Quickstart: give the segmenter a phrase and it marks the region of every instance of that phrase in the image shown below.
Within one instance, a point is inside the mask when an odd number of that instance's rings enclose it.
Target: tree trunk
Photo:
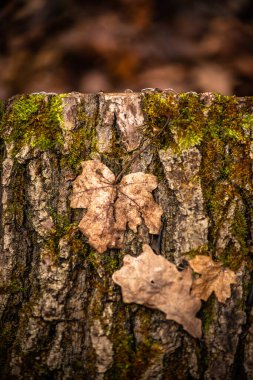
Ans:
[[[0,367],[1,379],[178,379],[253,379],[253,297],[251,273],[253,269],[252,244],[253,219],[252,206],[252,147],[253,102],[251,98],[238,99],[209,93],[205,94],[188,93],[176,95],[170,92],[147,91],[142,93],[98,94],[35,94],[15,97],[4,103],[2,109],[0,136],[1,187],[0,272]],[[167,320],[164,313],[141,305],[123,303],[120,287],[112,281],[112,274],[122,266],[124,254],[139,256],[143,243],[149,244],[170,261],[179,266],[183,259],[187,261],[197,254],[206,254],[236,272],[237,282],[231,286],[232,294],[225,304],[220,303],[214,294],[204,303],[198,315],[202,322],[202,339],[196,339],[183,330],[182,326],[173,321]],[[135,234],[129,228],[125,234],[123,250],[111,249],[100,255],[89,245],[87,239],[77,228],[84,211],[70,208],[73,181],[80,172],[80,162],[89,159],[99,159],[117,175],[123,169],[126,173],[141,172],[156,174],[159,184],[153,195],[163,209],[162,230],[158,237],[150,235],[143,223]],[[167,117],[170,123],[164,127]]]

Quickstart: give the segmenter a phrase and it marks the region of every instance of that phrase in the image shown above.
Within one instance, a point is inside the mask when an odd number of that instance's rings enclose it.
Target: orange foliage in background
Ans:
[[[241,96],[253,95],[253,13],[250,0],[199,1],[175,0],[115,0],[86,2],[79,0],[11,0],[0,2],[0,68],[1,72],[0,85],[0,98],[6,98],[18,93],[45,91],[50,92],[59,92],[78,91],[82,92],[113,91],[122,91],[127,88],[137,91],[146,87],[173,88],[177,91],[217,91],[227,95],[234,94]]]

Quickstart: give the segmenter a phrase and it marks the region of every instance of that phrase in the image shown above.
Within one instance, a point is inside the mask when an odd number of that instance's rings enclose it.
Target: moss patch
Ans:
[[[60,246],[60,240],[65,238],[68,242],[68,246],[70,251],[70,254],[78,257],[83,260],[83,258],[87,256],[88,247],[82,234],[79,230],[76,223],[72,223],[68,221],[66,224],[55,224],[56,227],[53,229],[44,246],[44,251],[46,256],[50,256],[51,261],[57,266],[59,260]]]
[[[208,333],[209,330],[211,326],[215,321],[217,318],[217,313],[215,309],[215,304],[217,301],[215,296],[213,292],[212,294],[204,305],[201,311],[201,315],[198,317],[201,317],[203,329],[204,334]]]
[[[7,142],[13,142],[15,145],[13,153],[17,154],[21,148],[25,145],[43,150],[59,148],[63,143],[60,125],[62,122],[62,102],[60,96],[54,95],[33,94],[31,95],[15,97],[7,108],[2,120],[1,127],[1,133]]]
[[[147,133],[152,140],[154,135],[158,135],[158,140],[153,142],[158,143],[159,147],[166,148],[169,146],[173,148],[177,153],[192,146],[198,145],[202,141],[204,133],[203,126],[205,117],[204,114],[204,107],[200,100],[200,95],[193,93],[183,93],[178,95],[170,94],[165,95],[158,93],[146,94],[143,101],[144,111],[146,113],[148,126]],[[169,123],[166,129],[162,131],[164,125],[167,119],[169,117]]]
[[[117,309],[114,316],[114,322],[111,334],[108,338],[113,342],[114,358],[114,363],[111,369],[106,372],[105,379],[112,380],[120,379],[124,380],[133,379],[140,379],[148,367],[153,363],[164,353],[161,345],[149,336],[149,332],[151,320],[151,312],[148,310],[142,310],[140,324],[142,331],[142,339],[139,343],[135,341],[129,320],[131,319],[131,306],[123,305],[118,305]]]
[[[97,150],[97,134],[95,126],[96,122],[96,115],[88,115],[85,111],[85,104],[82,100],[77,106],[76,119],[76,124],[74,130],[71,131],[71,137],[69,147],[69,153],[65,155],[61,158],[61,167],[67,167],[75,172],[80,168],[80,163],[85,159],[89,159],[92,153],[94,154]]]
[[[249,203],[252,197],[251,162],[249,151],[250,147],[249,128],[253,120],[252,116],[246,113],[236,98],[217,96],[209,108],[207,125],[205,135],[205,139],[201,145],[202,155],[202,164],[200,173],[207,212],[210,220],[209,235],[209,247],[215,256],[216,250],[216,245],[219,238],[221,229],[224,223],[228,223],[227,218],[232,219],[231,223],[230,234],[232,238],[228,241],[224,250],[218,257],[229,267],[233,270],[237,270],[246,258],[249,251],[249,242],[247,238],[250,230],[250,220],[247,216],[245,210],[245,202]],[[243,204],[242,208],[237,206],[232,216],[227,216],[232,206],[239,203]],[[236,247],[235,241],[239,243],[240,248]]]
[[[243,103],[237,97],[214,94],[206,98],[195,93],[184,93],[180,95],[156,93],[149,93],[144,95],[143,106],[148,126],[146,130],[147,135],[159,149],[172,148],[175,153],[179,154],[183,151],[196,146],[201,151],[202,161],[200,175],[206,209],[210,221],[209,232],[209,250],[215,257],[216,253],[216,246],[223,223],[228,223],[226,219],[231,205],[236,202],[241,202],[243,210],[235,209],[230,232],[233,239],[229,240],[223,253],[219,254],[219,258],[232,269],[238,269],[249,253],[250,228],[252,216],[248,210],[252,208],[252,197],[253,193],[251,176],[252,168],[252,162],[250,156],[250,129],[253,124],[252,108],[253,104],[252,99],[248,99]],[[168,116],[169,124],[164,131],[163,127]],[[238,246],[235,242],[239,242],[240,248],[238,251]]]
[[[25,189],[26,189],[25,184],[25,169],[23,166],[15,164],[13,168],[15,175],[12,186],[10,190],[10,200],[8,203],[8,207],[5,212],[7,213],[17,228],[23,228],[24,219],[25,205],[26,194]]]
[[[229,268],[233,270],[237,270],[240,266],[243,261],[247,262],[249,252],[248,239],[248,230],[249,226],[248,225],[245,207],[239,207],[237,206],[235,210],[233,222],[231,227],[233,235],[240,246],[240,250],[239,251],[236,245],[233,241],[229,241],[221,256],[221,259],[225,265],[231,267]]]

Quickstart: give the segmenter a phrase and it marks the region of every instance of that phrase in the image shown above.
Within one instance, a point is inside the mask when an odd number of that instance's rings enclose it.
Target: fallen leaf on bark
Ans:
[[[115,175],[104,164],[97,160],[89,160],[82,163],[82,174],[77,177],[73,184],[73,194],[70,206],[73,208],[83,208],[87,210],[78,227],[89,240],[89,244],[93,246],[98,252],[102,253],[108,248],[122,248],[124,235],[127,225],[135,232],[137,232],[137,227],[144,221],[151,234],[160,234],[162,209],[153,199],[152,192],[157,186],[157,177],[151,174],[145,174],[141,172],[129,174],[124,177],[119,184],[115,182]]]
[[[231,292],[230,285],[236,283],[236,277],[235,273],[227,268],[223,268],[222,264],[218,262],[214,262],[210,257],[202,255],[197,255],[194,259],[190,260],[189,263],[192,269],[197,273],[202,274],[202,276],[194,281],[192,287],[192,294],[197,297],[205,301],[206,301],[213,291],[214,291],[217,297],[220,302],[225,303],[227,299],[231,296]]]
[[[174,264],[165,259],[163,256],[154,254],[149,245],[144,244],[142,253],[137,257],[126,255],[123,260],[124,264],[122,268],[114,273],[112,278],[114,282],[121,286],[122,290],[123,301],[127,303],[137,303],[155,309],[159,309],[165,313],[167,319],[173,320],[182,325],[192,336],[200,338],[202,334],[201,331],[201,320],[195,316],[201,306],[201,301],[197,298],[190,294],[192,282],[192,272],[190,268],[184,270],[179,272]]]

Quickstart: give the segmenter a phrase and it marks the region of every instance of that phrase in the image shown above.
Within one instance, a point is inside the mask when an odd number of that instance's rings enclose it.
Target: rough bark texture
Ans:
[[[0,140],[1,207],[0,244],[0,367],[1,379],[174,379],[253,379],[253,354],[252,229],[252,146],[253,102],[251,98],[239,99],[212,94],[180,94],[147,92],[114,94],[35,94],[13,98],[3,104],[1,117]],[[166,320],[165,314],[139,305],[123,304],[120,289],[112,280],[112,274],[120,268],[125,254],[139,256],[143,243],[150,244],[165,257],[177,265],[184,259],[188,260],[198,254],[209,254],[237,273],[237,284],[232,285],[232,297],[224,304],[219,303],[213,294],[203,305],[198,316],[203,322],[203,337],[195,340],[176,322]],[[128,173],[140,171],[157,175],[160,182],[154,196],[163,209],[163,226],[160,236],[150,236],[145,226],[139,227],[137,234],[127,230],[123,250],[109,250],[101,255],[90,247],[77,227],[84,211],[70,209],[72,182],[80,172],[82,160],[94,158],[101,160],[117,175],[148,140],[152,143],[129,166]],[[171,121],[164,131],[163,126],[168,115]]]

